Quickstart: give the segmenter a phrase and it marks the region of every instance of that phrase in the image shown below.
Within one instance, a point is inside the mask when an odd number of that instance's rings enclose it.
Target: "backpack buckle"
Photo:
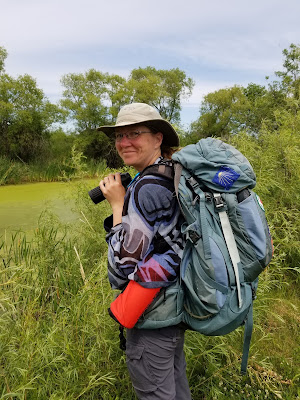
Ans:
[[[255,300],[257,297],[255,288],[251,285],[252,295],[252,300]]]
[[[195,178],[193,177],[191,177],[187,179],[189,183],[192,187],[194,189],[198,187],[199,187],[199,185]]]
[[[195,231],[192,230],[187,232],[187,239],[191,240],[193,244],[196,244],[200,238],[201,236]]]
[[[214,193],[214,202],[216,209],[218,209],[223,208],[225,204],[222,198],[221,194],[217,193]]]

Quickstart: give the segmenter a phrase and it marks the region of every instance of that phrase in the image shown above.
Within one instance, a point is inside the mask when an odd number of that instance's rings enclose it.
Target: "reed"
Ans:
[[[65,181],[75,180],[87,178],[93,178],[101,175],[106,168],[106,163],[104,160],[100,161],[91,160],[77,163],[71,158],[67,160],[50,160],[28,163],[24,163],[20,161],[12,161],[5,157],[0,157],[0,185],[16,184],[34,182],[42,182]]]

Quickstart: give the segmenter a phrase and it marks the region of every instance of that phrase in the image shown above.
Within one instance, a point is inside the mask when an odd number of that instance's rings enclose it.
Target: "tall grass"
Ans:
[[[111,213],[105,201],[95,207],[86,194],[88,188],[83,184],[78,184],[75,194],[78,221],[73,225],[63,224],[53,215],[46,211],[42,216],[32,241],[28,242],[26,235],[21,232],[14,234],[8,244],[3,237],[0,247],[1,256],[0,279],[0,399],[42,400],[47,399],[120,399],[129,400],[135,398],[127,372],[124,353],[119,349],[117,325],[109,317],[107,311],[113,295],[108,283],[106,268],[106,243],[102,226],[104,218]],[[276,258],[274,262],[262,276],[254,311],[255,326],[250,355],[247,377],[241,377],[239,373],[243,334],[242,328],[224,337],[206,337],[194,332],[186,332],[186,347],[187,371],[194,399],[296,399],[300,373],[297,369],[297,358],[299,354],[299,339],[297,333],[299,300],[292,284],[288,287],[283,280],[274,279],[273,270],[279,269],[281,261]]]
[[[54,160],[38,161],[27,164],[21,161],[12,161],[5,157],[0,157],[0,185],[15,184],[34,182],[42,182],[65,181],[87,178],[92,178],[101,174],[106,168],[106,162],[103,160],[98,162],[94,160],[76,162],[73,157],[67,160]]]
[[[75,399],[80,398],[101,399],[117,399],[119,389],[114,389],[116,382],[123,379],[125,368],[117,343],[115,328],[111,322],[106,310],[110,302],[111,295],[106,277],[106,246],[104,238],[91,229],[91,225],[82,222],[77,228],[77,235],[71,235],[70,231],[73,227],[60,225],[56,218],[47,213],[41,218],[39,227],[32,242],[28,243],[24,234],[14,234],[10,244],[1,243],[1,251],[3,259],[1,268],[0,355],[0,398],[27,399]],[[85,282],[80,269],[80,263],[85,274]],[[131,389],[129,383],[125,391],[130,393]],[[93,241],[89,241],[93,231]]]
[[[117,324],[109,318],[107,311],[113,296],[107,280],[105,235],[102,227],[104,218],[111,213],[105,201],[95,207],[86,194],[88,189],[84,184],[78,184],[77,191],[73,191],[78,217],[77,223],[63,225],[55,216],[48,213],[42,215],[32,241],[28,241],[25,234],[15,233],[10,240],[0,239],[0,399],[44,400],[79,399],[119,399],[129,400],[135,398],[126,369],[124,353],[119,349]],[[239,374],[243,334],[241,328],[224,337],[206,337],[194,332],[186,332],[186,344],[187,372],[194,400],[261,399],[277,399],[292,400],[300,398],[300,371],[299,306],[300,221],[299,202],[300,185],[299,162],[299,133],[290,131],[290,115],[280,126],[276,132],[267,132],[261,136],[260,141],[245,135],[238,135],[231,140],[251,161],[258,177],[257,191],[263,200],[274,241],[275,253],[271,264],[261,276],[257,298],[254,304],[254,329],[247,376],[243,377]],[[78,155],[74,154],[71,165],[75,176],[82,176],[87,168]],[[0,177],[6,181],[14,168],[28,168],[15,163],[13,167],[0,161]],[[108,173],[103,169],[98,174]]]

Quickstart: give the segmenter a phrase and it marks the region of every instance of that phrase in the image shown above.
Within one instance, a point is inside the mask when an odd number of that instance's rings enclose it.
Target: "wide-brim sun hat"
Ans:
[[[179,139],[178,135],[175,130],[169,122],[163,119],[157,110],[151,106],[147,104],[143,103],[132,103],[122,107],[118,114],[117,119],[115,125],[100,126],[97,130],[105,133],[105,134],[113,139],[115,130],[118,127],[130,126],[131,125],[147,123],[152,128],[163,134],[163,139],[162,144],[167,146],[174,147],[179,146]]]

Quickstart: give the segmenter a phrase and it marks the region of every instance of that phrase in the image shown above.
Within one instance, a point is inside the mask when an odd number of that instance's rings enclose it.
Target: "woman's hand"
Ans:
[[[126,192],[123,186],[121,181],[121,177],[119,173],[111,174],[106,177],[100,181],[99,186],[104,196],[110,204],[113,212],[113,222],[114,226],[121,222],[123,208],[124,202],[124,197]]]

